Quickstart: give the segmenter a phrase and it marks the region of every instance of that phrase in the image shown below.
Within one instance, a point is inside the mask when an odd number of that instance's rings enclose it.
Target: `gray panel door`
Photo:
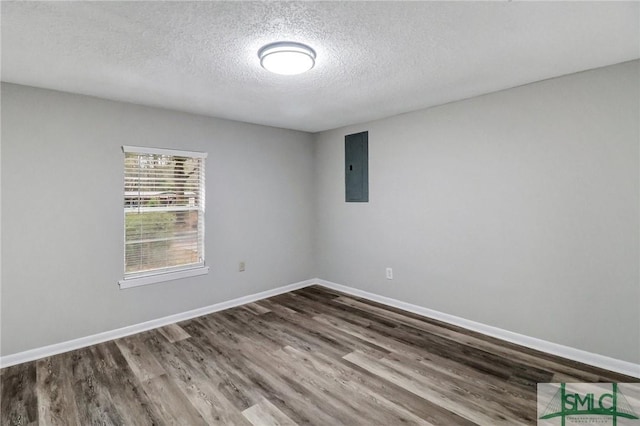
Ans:
[[[345,135],[345,176],[346,202],[369,202],[368,177],[368,132],[362,132],[357,134]]]

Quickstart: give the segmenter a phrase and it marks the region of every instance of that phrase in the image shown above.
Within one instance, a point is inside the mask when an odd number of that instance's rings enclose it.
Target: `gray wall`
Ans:
[[[311,278],[315,276],[523,334],[633,362],[640,362],[640,304],[639,61],[550,80],[425,110],[314,135],[199,116],[2,83],[2,227],[1,355],[6,355],[126,326]],[[207,261],[212,270],[205,276],[124,290],[115,283],[122,277],[122,145],[140,145],[207,151]],[[370,203],[344,203],[344,134],[369,130]],[[394,281],[383,278],[386,266],[394,267]],[[239,260],[247,261],[247,272],[236,272]]]
[[[318,272],[321,278],[538,338],[633,362],[640,362],[639,191],[639,119],[640,115],[639,62],[636,61],[550,80],[421,111],[317,134],[315,150]],[[370,203],[344,203],[344,135],[369,130]],[[385,280],[386,266],[394,267],[394,280]]]
[[[1,355],[6,355],[162,317],[310,278],[313,269],[312,240],[312,200],[313,158],[312,135],[302,133],[193,115],[2,83],[2,244]],[[117,282],[123,271],[123,220],[122,205],[123,159],[120,145],[137,145],[209,152],[206,171],[206,260],[211,269],[209,275],[120,291]],[[238,261],[246,260],[247,272],[237,273]]]

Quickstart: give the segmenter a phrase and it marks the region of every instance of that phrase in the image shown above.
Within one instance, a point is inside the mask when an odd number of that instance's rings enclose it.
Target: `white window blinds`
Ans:
[[[207,153],[179,151],[141,147],[122,146],[125,154],[124,164],[125,265],[124,270],[124,279],[167,273],[204,266],[205,159]]]

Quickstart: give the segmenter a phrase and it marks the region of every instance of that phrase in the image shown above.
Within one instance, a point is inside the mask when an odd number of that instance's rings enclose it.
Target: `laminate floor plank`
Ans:
[[[7,368],[2,377],[2,383],[0,387],[0,420],[3,425],[22,425],[37,424],[38,420],[37,398],[36,391],[36,367],[35,363],[27,363]]]
[[[318,388],[322,389],[326,389],[328,384],[319,385],[319,377],[313,375],[309,376],[306,367],[301,369],[292,359],[286,357],[281,350],[270,352],[270,358],[278,362],[275,366],[262,363],[262,365],[281,372],[283,376],[293,375],[299,383],[307,388],[307,392],[313,394]],[[240,348],[244,345],[253,345],[266,337],[264,332],[265,324],[256,320],[251,316],[239,315],[233,318],[233,324],[241,325],[244,331],[243,335],[236,342]],[[330,405],[331,409],[329,411],[336,413],[344,409],[345,402],[344,398],[330,398],[325,403]],[[342,415],[346,417],[348,412],[358,413],[355,407],[349,407]],[[359,413],[358,419],[366,418],[365,413]],[[334,341],[322,342],[330,345],[335,343]],[[340,392],[333,392],[331,394],[340,395]],[[353,419],[348,422],[351,423],[358,420]],[[324,352],[331,352],[325,348]],[[313,350],[308,353],[314,353]]]
[[[454,360],[459,363],[471,366],[476,369],[505,379],[512,376],[519,371],[526,371],[521,374],[536,375],[540,382],[548,382],[552,375],[534,365],[527,365],[516,358],[492,353],[484,348],[472,346],[434,334],[425,332],[403,323],[399,323],[396,327],[390,328],[373,323],[370,328],[375,336],[382,336],[390,338],[392,342],[399,342],[410,351],[417,349],[422,353],[430,353]]]
[[[41,359],[36,362],[37,374],[37,383],[36,388],[40,425],[63,426],[80,424],[79,415],[74,399],[68,397],[73,394],[72,381],[70,363],[70,357],[58,355]]]
[[[345,398],[344,395],[352,395],[354,388],[350,388],[334,375],[318,374],[319,370],[313,368],[313,364],[308,362],[313,356],[313,352],[307,352],[291,347],[286,347],[276,353],[272,354],[272,358],[278,361],[278,367],[283,374],[288,374],[303,386],[307,388],[310,393],[314,395],[314,401],[320,401],[327,406],[326,410],[332,413],[345,424],[354,424],[361,423],[370,424],[380,421],[389,424],[398,423],[399,417],[390,415],[383,408],[381,401],[374,401],[379,404],[374,404],[370,393],[360,393],[367,398]]]
[[[521,416],[530,421],[535,413],[535,406],[531,400],[536,398],[533,391],[526,391],[513,385],[501,383],[495,380],[491,376],[471,373],[463,367],[453,370],[442,369],[438,363],[427,362],[423,359],[414,359],[395,352],[379,360],[384,364],[395,365],[410,368],[413,374],[419,374],[427,377],[429,381],[443,383],[443,386],[452,386],[461,392],[474,394],[466,397],[471,400],[475,398],[481,401],[486,400],[490,402],[500,401],[501,406],[509,410],[516,416]]]
[[[273,396],[279,396],[278,401],[286,400],[290,402],[287,406],[295,408],[304,407],[304,411],[308,412],[313,403],[316,419],[326,417],[326,414],[319,415],[319,413],[331,413],[333,421],[337,421],[341,424],[356,424],[361,420],[361,416],[351,408],[345,407],[344,398],[332,396],[326,392],[321,392],[316,378],[308,375],[306,371],[302,370],[291,364],[290,360],[285,360],[277,352],[271,352],[268,357],[253,356],[250,361],[245,355],[247,347],[260,341],[264,332],[240,319],[259,321],[251,316],[248,317],[237,311],[230,326],[243,325],[243,335],[234,334],[229,343],[222,345],[221,350],[231,350],[234,358],[239,359],[244,358],[245,371],[254,375],[252,381],[257,382],[256,376],[265,376],[267,371],[273,373],[272,380],[262,385],[270,388],[266,395]],[[306,395],[301,401],[298,395]],[[293,392],[282,392],[290,388]],[[221,329],[217,335],[224,335]],[[302,350],[310,350],[307,346]],[[268,353],[267,349],[260,353]],[[302,423],[308,423],[303,418]],[[218,323],[224,324],[224,320]],[[261,323],[264,329],[265,324]]]
[[[186,339],[190,337],[188,333],[187,333],[177,324],[171,324],[157,329],[157,331],[165,337],[170,343],[174,343],[178,341]]]
[[[192,339],[179,342],[180,348],[188,354],[193,355],[195,360],[201,360],[202,371],[217,384],[218,391],[241,412],[260,401],[262,396],[247,377],[248,372],[241,356],[242,352],[236,345],[237,338],[231,334],[215,334],[210,330],[199,320],[193,320],[184,328],[192,335]]]
[[[401,425],[519,426],[536,424],[536,385],[548,382],[639,382],[633,378],[543,353],[412,313],[317,286],[310,287],[108,342],[0,370],[0,425],[239,425],[330,425],[396,426]],[[640,405],[640,395],[627,395],[631,402]]]
[[[458,415],[440,406],[439,404],[428,401],[402,387],[379,376],[357,365],[343,359],[336,361],[328,360],[321,354],[316,354],[316,357],[323,358],[335,369],[341,372],[349,381],[362,383],[362,385],[385,398],[392,403],[405,409],[434,425],[453,425],[468,426],[477,424]]]
[[[328,337],[323,335],[316,330],[311,332],[307,332],[297,325],[286,321],[274,321],[271,313],[260,316],[247,318],[247,315],[240,310],[234,312],[232,319],[239,322],[244,321],[245,327],[250,322],[255,326],[261,329],[261,334],[267,336],[273,342],[278,343],[280,347],[287,345],[303,348],[309,351],[326,351],[330,352],[336,356],[340,357],[347,353],[352,352],[349,348],[342,345],[338,342]]]
[[[152,425],[162,424],[162,418],[159,412],[152,404],[148,394],[134,377],[127,361],[115,342],[108,342],[92,347],[97,349],[95,354],[98,364],[104,366],[93,369],[101,373],[97,378],[109,388],[112,401],[125,424]]]
[[[114,341],[127,361],[129,366],[134,374],[140,382],[145,382],[156,377],[166,374],[164,369],[154,356],[149,353],[142,340],[144,333],[127,337]]]
[[[72,394],[66,396],[75,400],[79,416],[79,424],[84,425],[92,424],[109,425],[117,425],[124,424],[124,420],[116,408],[107,382],[103,380],[104,374],[100,364],[100,360],[95,357],[96,347],[92,346],[72,352],[71,358],[71,371],[73,376],[72,387]]]
[[[390,351],[366,340],[356,338],[352,335],[336,328],[317,321],[316,317],[313,318],[290,313],[287,308],[281,309],[275,306],[272,311],[276,317],[275,321],[285,321],[297,326],[304,330],[309,332],[314,331],[319,333],[340,343],[344,347],[349,349],[349,352],[357,349],[363,352],[374,354],[381,356],[388,354]]]
[[[255,426],[298,426],[292,420],[283,413],[267,399],[264,399],[257,404],[243,411],[242,414]]]
[[[382,358],[379,362],[417,381],[432,385],[443,394],[448,394],[450,399],[459,398],[462,404],[467,405],[472,404],[491,412],[492,417],[499,418],[503,417],[512,424],[527,424],[535,421],[535,406],[531,403],[527,403],[521,400],[514,400],[502,389],[491,388],[485,386],[481,387],[461,378],[445,374],[425,364],[413,362],[407,358],[397,356]]]
[[[255,303],[271,311],[278,310],[281,314],[290,315],[294,315],[298,314],[298,312],[283,305],[279,303],[275,303],[272,299],[264,299]]]
[[[474,401],[464,400],[464,398],[456,398],[453,392],[447,389],[442,389],[438,383],[425,381],[393,366],[386,365],[378,360],[370,358],[362,353],[354,352],[345,356],[344,359],[357,365],[433,403],[437,403],[446,409],[466,419],[485,425],[519,425],[524,424],[511,419],[506,419],[502,413],[499,418],[488,410],[482,410]]]
[[[229,392],[227,388],[218,388],[232,400],[235,395],[236,406],[239,410],[243,411],[260,402],[265,396],[280,410],[298,424],[332,424],[333,419],[330,414],[324,412],[308,394],[303,386],[291,379],[288,370],[283,375],[279,370],[279,364],[264,352],[258,351],[251,354],[246,353],[238,336],[225,333],[221,330],[216,334],[211,335],[213,340],[202,344],[208,348],[203,348],[204,353],[210,351],[216,354],[214,361],[218,365],[222,375],[226,376],[228,370],[239,373],[237,375],[225,377],[225,381],[233,387],[234,392]],[[188,326],[192,336],[205,336],[208,330],[197,320]],[[253,386],[250,390],[246,388],[250,381]],[[184,345],[188,342],[180,342]],[[252,359],[248,360],[249,355]]]
[[[243,306],[243,308],[252,312],[256,315],[260,315],[271,311],[267,308],[256,303],[250,303]]]
[[[560,370],[579,379],[583,382],[597,381],[598,374],[589,372],[586,368],[576,368],[557,359],[542,357],[537,353],[533,355],[519,347],[514,350],[503,342],[495,343],[483,336],[476,336],[468,331],[450,325],[446,327],[423,318],[417,318],[404,312],[400,313],[392,311],[347,297],[338,297],[333,301],[355,308],[375,313],[387,318],[391,318],[407,326],[414,327],[422,331],[471,347],[492,353],[508,359],[514,359],[525,362],[532,366]]]
[[[289,336],[299,333],[301,333],[306,343],[314,342],[316,346],[310,347],[310,350],[315,350],[326,353],[333,353],[337,359],[356,349],[366,352],[372,352],[378,355],[384,355],[388,352],[368,342],[355,339],[348,335],[331,328],[322,326],[311,318],[306,316],[288,314],[286,311],[279,312],[277,309],[272,311],[272,315],[266,315],[261,318],[262,322],[251,321],[251,318],[236,318],[237,322],[256,331],[257,334],[263,335],[265,323],[269,323],[269,326],[286,330]],[[285,340],[280,340],[278,343],[279,348],[288,344]]]
[[[452,360],[459,365],[465,365],[485,374],[489,374],[507,381],[511,375],[510,369],[503,364],[509,360],[498,359],[497,363],[475,356],[462,346],[450,345],[442,345],[437,342],[429,341],[427,335],[416,338],[397,327],[393,328],[384,327],[373,323],[366,327],[347,322],[337,317],[319,316],[314,319],[320,322],[330,324],[360,339],[368,341],[392,352],[400,352],[417,357],[421,357],[433,355]]]
[[[206,425],[207,423],[171,378],[168,375],[164,374],[145,381],[142,385],[163,420],[163,423],[171,425],[188,425],[193,426]]]
[[[323,395],[317,393],[316,386],[293,368],[276,355],[272,347],[263,348],[258,353],[266,356],[246,356],[248,348],[260,342],[261,338],[251,327],[245,326],[243,334],[227,334],[227,342],[219,338],[226,335],[220,329],[216,335],[219,336],[217,346],[223,359],[233,359],[236,365],[242,365],[241,369],[246,380],[251,382],[264,392],[265,397],[277,397],[277,402],[289,401],[284,410],[293,409],[296,414],[290,417],[297,418],[300,411],[309,412],[312,406],[315,419],[326,417],[326,413],[332,413],[334,419],[342,420],[344,424],[352,424],[356,419],[342,412],[340,408],[332,404],[336,401],[322,400],[317,398]],[[211,327],[216,327],[225,323],[224,318],[216,324],[210,324]],[[242,316],[239,311],[233,326],[240,324],[238,320]],[[299,419],[303,424],[309,421],[303,417]],[[282,336],[279,330],[275,337]],[[287,343],[290,339],[284,339]]]
[[[312,401],[320,411],[330,414],[332,421],[338,424],[350,425],[351,424],[371,424],[371,419],[367,416],[363,406],[358,406],[357,402],[341,393],[331,391],[331,386],[321,377],[316,376],[311,372],[294,363],[282,356],[282,353],[274,353],[269,359],[262,363],[262,367],[274,372],[289,383],[294,383],[301,394],[305,395],[308,401]]]
[[[460,381],[467,387],[478,389],[480,394],[493,394],[497,397],[505,396],[521,406],[529,408],[525,403],[535,400],[535,387],[526,389],[509,383],[505,380],[475,369],[463,363],[454,361],[427,351],[422,351],[396,341],[386,340],[378,335],[378,344],[390,349],[390,353],[385,358],[408,364],[413,364],[416,369],[420,366],[434,370],[452,382]],[[364,339],[368,336],[359,335]],[[498,394],[495,390],[499,390]]]
[[[180,389],[202,417],[207,424],[224,425],[235,425],[248,426],[249,422],[239,414],[232,403],[227,400],[218,390],[217,386],[221,381],[217,378],[213,380],[203,372],[198,363],[192,363],[190,357],[185,357],[185,352],[175,345],[167,344],[161,339],[156,336],[150,336],[145,339],[145,343],[153,355],[161,361],[168,375]]]
[[[430,425],[431,423],[399,405],[390,401],[369,386],[363,384],[363,380],[348,380],[343,370],[332,368],[332,364],[328,364],[321,358],[312,353],[303,352],[291,347],[285,347],[282,351],[282,356],[291,360],[290,365],[296,365],[304,371],[311,372],[312,376],[322,380],[322,387],[332,390],[331,394],[340,395],[357,395],[349,400],[358,401],[358,407],[352,408],[357,412],[361,412],[362,420],[369,419],[369,423],[383,422],[387,424],[405,424]],[[353,369],[351,374],[357,374]]]

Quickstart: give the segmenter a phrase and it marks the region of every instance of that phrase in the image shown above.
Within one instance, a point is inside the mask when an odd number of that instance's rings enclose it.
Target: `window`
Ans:
[[[205,163],[206,153],[127,146],[123,146],[124,156],[124,279],[118,283],[124,288],[208,273],[204,263]]]

